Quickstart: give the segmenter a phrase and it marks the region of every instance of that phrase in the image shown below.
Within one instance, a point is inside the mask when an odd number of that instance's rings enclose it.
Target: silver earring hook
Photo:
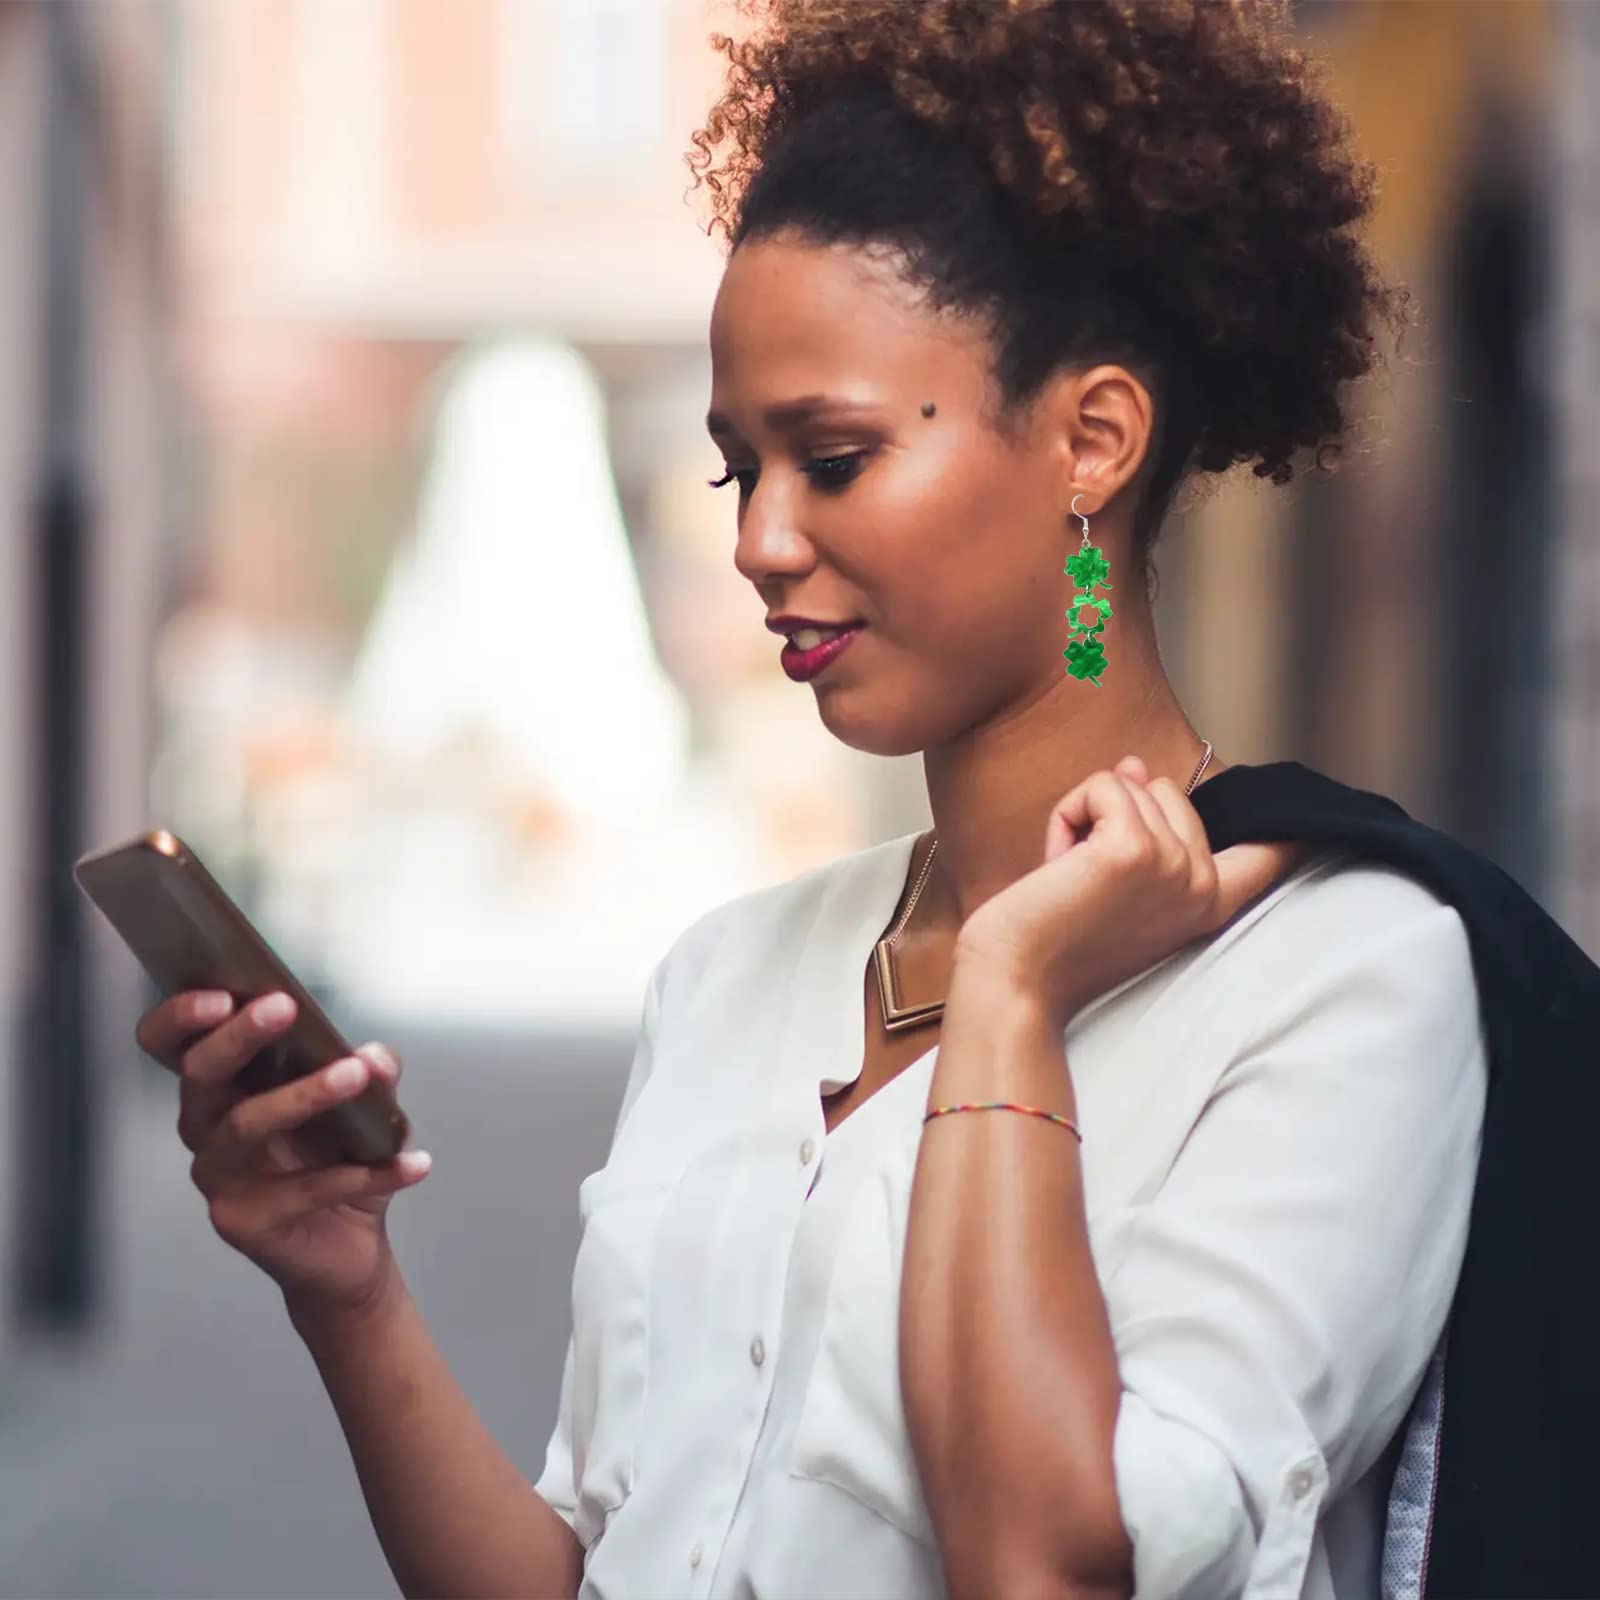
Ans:
[[[1076,500],[1081,497],[1081,493],[1074,495],[1071,507],[1071,514],[1079,516],[1083,526],[1083,531],[1082,547],[1087,548],[1089,540],[1089,525],[1087,516],[1076,511]]]

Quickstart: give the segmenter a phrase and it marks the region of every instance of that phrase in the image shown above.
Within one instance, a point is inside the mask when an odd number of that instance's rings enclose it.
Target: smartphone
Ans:
[[[81,857],[72,870],[78,886],[99,909],[166,997],[188,990],[219,989],[233,994],[236,1012],[262,994],[280,990],[292,996],[298,1008],[293,1023],[241,1069],[236,1081],[250,1093],[262,1092],[314,1072],[355,1052],[302,984],[183,841],[163,828]],[[412,1130],[388,1083],[373,1074],[359,1096],[332,1107],[302,1124],[295,1134],[328,1160],[376,1165],[390,1160],[402,1150]]]

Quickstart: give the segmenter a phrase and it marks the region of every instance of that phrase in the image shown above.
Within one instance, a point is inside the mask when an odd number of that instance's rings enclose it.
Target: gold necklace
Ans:
[[[943,999],[918,1005],[902,1006],[898,1003],[890,950],[908,920],[928,875],[938,844],[936,833],[932,845],[911,895],[893,931],[879,940],[873,949],[884,1025],[889,1032],[899,1032],[939,1019],[946,1004]],[[1212,743],[1207,739],[1203,754],[1185,790],[1185,796],[1191,795],[1213,754]]]

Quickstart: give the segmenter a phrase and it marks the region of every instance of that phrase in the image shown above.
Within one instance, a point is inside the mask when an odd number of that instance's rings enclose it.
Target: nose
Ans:
[[[785,507],[784,496],[768,489],[769,478],[764,478],[751,494],[740,515],[734,557],[736,571],[758,588],[775,575],[787,576],[806,573],[814,564],[815,552]]]

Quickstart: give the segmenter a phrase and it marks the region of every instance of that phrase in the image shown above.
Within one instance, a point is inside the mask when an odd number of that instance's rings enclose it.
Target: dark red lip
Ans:
[[[825,641],[806,651],[799,650],[791,643],[786,643],[780,654],[780,666],[793,681],[807,681],[815,677],[831,664],[853,641],[863,629],[864,625],[857,625],[833,639]]]

